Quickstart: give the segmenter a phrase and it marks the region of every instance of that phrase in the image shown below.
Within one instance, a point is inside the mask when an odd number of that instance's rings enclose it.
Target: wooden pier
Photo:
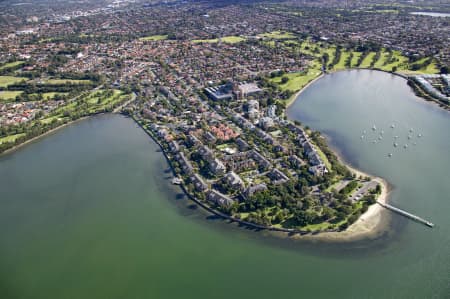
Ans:
[[[378,205],[379,204],[385,208],[404,216],[432,228],[433,226],[434,228],[434,224],[420,217],[410,213],[398,208],[388,204],[377,201]]]

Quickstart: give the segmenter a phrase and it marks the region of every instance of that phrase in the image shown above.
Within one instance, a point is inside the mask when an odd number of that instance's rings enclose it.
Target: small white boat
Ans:
[[[389,152],[388,157],[392,157],[392,153],[390,153]]]
[[[422,134],[418,134],[419,139],[421,136],[422,138]]]
[[[396,127],[395,126],[394,124],[390,124],[392,125],[390,126],[392,129]]]
[[[377,140],[373,140],[372,142],[373,144],[377,143]]]
[[[409,132],[413,132],[413,128],[410,128]]]
[[[365,136],[363,135],[362,134],[360,138],[363,139],[364,139]]]
[[[377,129],[375,125],[373,125],[372,130],[375,131],[377,130],[375,129]]]
[[[382,129],[380,133],[381,135],[385,133],[384,132]]]
[[[364,129],[363,134],[366,134],[366,130],[365,131]]]
[[[405,150],[408,146],[406,143],[404,146]]]
[[[396,147],[399,145],[396,143],[393,144],[395,148]]]
[[[384,138],[381,136],[379,136],[378,139],[381,140]]]
[[[408,139],[411,139],[413,137],[410,135],[408,135]]]
[[[394,136],[395,139],[399,138],[399,136]]]

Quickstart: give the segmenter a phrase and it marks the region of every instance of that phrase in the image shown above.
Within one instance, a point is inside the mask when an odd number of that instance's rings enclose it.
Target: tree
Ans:
[[[282,84],[286,84],[289,80],[290,79],[286,76],[284,76],[281,78],[281,82]]]

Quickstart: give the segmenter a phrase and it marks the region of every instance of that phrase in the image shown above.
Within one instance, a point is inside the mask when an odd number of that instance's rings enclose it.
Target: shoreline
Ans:
[[[355,168],[346,161],[336,148],[330,147],[330,148],[337,157],[339,162],[349,169],[353,173],[359,177],[369,177],[381,185],[382,189],[381,194],[376,198],[377,202],[370,206],[367,211],[363,214],[351,225],[343,231],[331,232],[322,232],[312,235],[306,235],[296,236],[294,238],[327,241],[355,241],[363,239],[373,238],[380,235],[388,230],[389,226],[389,221],[383,222],[383,217],[387,215],[386,210],[378,202],[384,203],[388,203],[389,194],[392,189],[390,185],[385,179],[371,175]],[[327,74],[331,74],[336,72],[352,70],[353,69],[346,69],[342,70],[338,70],[328,73],[321,73],[319,76],[312,80],[292,96],[288,101],[284,113],[287,117],[287,110],[310,85],[322,78]],[[407,80],[404,75],[383,71],[403,78]],[[327,144],[329,145],[329,140],[327,140]],[[367,69],[371,71],[375,69]],[[357,68],[353,70],[359,70]]]
[[[287,100],[285,109],[284,114],[286,114],[286,110],[295,102],[299,95],[300,95],[311,85],[315,82],[322,78],[326,75],[322,71],[321,74],[310,81],[293,95]]]
[[[91,115],[87,116],[85,116],[75,120],[66,123],[52,129],[32,138],[27,140],[8,149],[1,153],[0,152],[0,157],[3,155],[11,153],[19,149],[24,146],[29,144],[40,139],[49,135],[61,129],[73,124],[91,117]]]
[[[328,71],[325,73],[322,72],[321,74],[313,79],[304,86],[289,98],[286,103],[286,110],[294,103],[298,96],[300,96],[302,92],[312,84],[326,75],[340,72],[356,70],[360,70],[377,71],[396,76],[402,78],[406,80],[406,84],[410,87],[415,95],[419,98],[431,104],[436,105],[440,108],[446,111],[450,111],[450,105],[446,105],[437,99],[427,93],[411,79],[409,75],[405,73],[397,72],[392,72],[376,68],[365,68],[357,67],[355,68],[347,68],[336,70]],[[415,88],[419,89],[420,93],[419,95]],[[412,82],[413,86],[410,85]]]
[[[339,162],[346,166],[349,170],[357,176],[368,177],[380,184],[382,189],[381,194],[378,195],[376,199],[376,203],[371,205],[365,213],[360,216],[356,222],[349,226],[346,230],[338,232],[324,232],[316,237],[328,241],[355,241],[365,239],[372,239],[388,231],[390,221],[383,221],[385,216],[389,215],[388,211],[377,202],[385,204],[389,202],[389,195],[392,190],[391,185],[383,178],[371,175],[355,168],[346,161],[343,158],[334,148],[332,148],[333,152],[338,158]]]
[[[223,213],[215,209],[188,192],[183,183],[178,185],[187,197],[206,211],[221,218],[250,228],[256,230],[265,230],[277,237],[289,238],[303,240],[330,242],[350,242],[374,238],[388,230],[388,223],[382,223],[381,218],[382,212],[384,208],[376,203],[370,206],[366,212],[360,216],[356,222],[351,225],[345,230],[341,231],[337,230],[319,231],[315,232],[299,229],[282,228],[271,226],[265,226],[246,221]],[[338,153],[333,149],[340,162],[347,167],[352,172],[359,176],[370,177],[382,185],[382,192],[376,200],[386,204],[389,192],[388,184],[384,179],[372,176],[354,168],[344,161]],[[134,117],[131,117],[136,123],[159,147],[169,165],[173,176],[177,178],[178,174],[175,171],[168,153],[164,149],[159,140]]]

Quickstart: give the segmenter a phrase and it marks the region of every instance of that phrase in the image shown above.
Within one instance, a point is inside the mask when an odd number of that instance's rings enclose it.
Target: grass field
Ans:
[[[413,75],[418,74],[434,74],[439,73],[439,69],[438,68],[435,60],[434,60],[428,65],[418,70],[414,71],[408,69],[402,70],[402,73]],[[419,60],[414,63],[422,63],[428,59],[429,58],[423,58]]]
[[[371,63],[373,59],[376,54],[375,52],[370,52],[363,60],[361,63],[362,64],[358,67],[365,68],[370,68]]]
[[[303,42],[302,43],[300,47],[300,51],[305,54],[317,57],[321,57],[322,56],[321,52],[321,48],[316,44],[308,40]],[[315,51],[316,48],[319,51]]]
[[[109,102],[114,101],[115,97],[122,95],[122,91],[118,90],[113,90],[113,95],[110,97],[106,98],[102,97],[102,93],[106,91],[104,90],[98,90],[96,91],[95,91],[88,97],[87,102],[92,105],[102,104],[106,104]]]
[[[394,51],[393,54],[393,59],[396,61],[387,64],[382,67],[382,69],[388,71],[392,71],[393,66],[394,67],[397,67],[398,70],[397,71],[405,70],[407,68],[408,58],[402,55],[401,54],[399,51]]]
[[[362,52],[359,52],[353,51],[353,55],[351,63],[351,66],[352,68],[357,67],[357,63],[362,54]]]
[[[3,101],[12,100],[16,98],[16,96],[17,96],[24,92],[22,91],[0,91],[0,101]]]
[[[278,31],[274,31],[267,33],[260,34],[257,36],[262,38],[281,39],[292,39],[297,37],[292,33],[290,32]]]
[[[166,40],[168,36],[169,35],[153,35],[151,36],[150,36],[139,38],[139,40],[144,41],[155,41]]]
[[[22,134],[17,134],[4,137],[0,138],[0,144],[7,142],[13,142],[18,138],[25,135],[24,133],[20,133]]]
[[[380,54],[380,57],[374,65],[374,68],[383,69],[384,69],[386,61],[386,60],[388,57],[389,53],[384,49],[383,49]]]
[[[0,71],[4,70],[5,69],[12,68],[17,66],[22,65],[26,62],[23,61],[14,61],[16,62],[7,63],[3,65],[0,66]]]
[[[345,63],[349,57],[351,53],[351,52],[346,51],[342,50],[341,52],[341,56],[339,61],[334,67],[335,70],[339,70],[344,69],[346,68]]]
[[[68,94],[67,92],[47,92],[42,94],[44,99],[49,100],[47,99],[52,99],[57,95],[64,96]]]
[[[42,95],[44,100],[49,100],[54,98],[54,97],[58,95],[63,96],[69,94],[66,92],[46,92],[48,93],[43,93]],[[30,96],[34,96],[39,94],[36,93],[34,94],[30,94]]]
[[[17,83],[24,81],[28,81],[29,80],[28,78],[11,76],[0,76],[0,87],[7,87],[7,86],[12,84]]]
[[[220,38],[223,43],[234,44],[234,43],[238,43],[246,40],[245,39],[245,38],[237,36],[226,36]],[[196,43],[217,43],[219,42],[219,38],[214,38],[216,39],[197,40],[194,40],[191,42]]]
[[[113,90],[113,96],[106,97],[101,94],[107,90],[96,90],[90,92],[90,94],[84,97],[71,102],[68,105],[57,108],[50,116],[41,120],[42,123],[49,123],[55,119],[59,120],[64,119],[65,113],[71,113],[75,112],[80,109],[86,109],[90,113],[95,113],[104,111],[104,109],[115,104],[116,103],[124,101],[129,95],[127,94],[123,94],[123,92],[119,90]]]
[[[93,82],[89,80],[82,80],[64,79],[47,79],[49,80],[45,80],[41,83],[46,84],[70,84],[68,83],[75,84],[89,84]]]
[[[278,84],[282,91],[283,90],[289,90],[295,92],[300,90],[301,89],[311,81],[321,74],[320,70],[310,70],[306,73],[301,72],[295,73],[291,73],[283,75],[283,77],[287,77],[290,78],[288,82],[284,84],[279,84],[281,83],[281,79],[282,77],[277,77],[270,80],[273,82]]]

